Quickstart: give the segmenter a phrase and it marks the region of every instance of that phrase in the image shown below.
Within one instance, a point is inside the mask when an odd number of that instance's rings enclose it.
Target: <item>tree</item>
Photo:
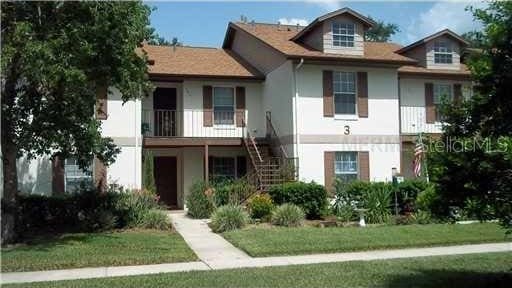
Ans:
[[[446,206],[453,205],[461,207],[471,201],[479,207],[479,214],[485,215],[485,211],[491,211],[493,217],[498,217],[504,226],[512,229],[512,99],[509,94],[512,89],[512,31],[512,2],[496,1],[490,3],[486,9],[472,9],[474,17],[483,23],[482,40],[482,53],[474,54],[468,64],[475,82],[473,97],[461,104],[445,105],[443,112],[447,124],[443,129],[443,140],[452,151],[445,149],[430,155],[431,178],[438,184],[440,192]]]
[[[179,42],[177,37],[173,37],[171,41],[169,41],[157,33],[156,32],[154,28],[150,28],[151,36],[149,40],[148,39],[148,44],[152,45],[163,46],[182,46],[184,45],[180,42]]]
[[[484,42],[485,40],[482,33],[478,31],[471,31],[464,33],[460,36],[463,38],[469,43],[469,47],[472,48],[481,48],[485,47],[485,43]]]
[[[376,21],[374,20],[376,24],[365,32],[365,39],[366,41],[375,42],[387,42],[390,40],[391,36],[397,33],[398,32],[400,32],[399,27],[395,24],[391,23],[387,23],[387,24],[380,20]],[[373,20],[370,16],[367,17]]]
[[[119,150],[110,138],[101,138],[100,122],[93,117],[97,91],[105,91],[106,87],[114,86],[121,91],[124,102],[150,92],[151,84],[148,80],[146,58],[139,48],[140,44],[150,37],[149,21],[150,9],[141,2],[94,2],[90,1],[74,2],[3,2],[1,4],[2,35],[1,58],[1,94],[2,114],[1,133],[4,179],[2,230],[2,242],[14,241],[15,214],[7,207],[16,207],[17,183],[16,161],[19,156],[35,157],[41,155],[76,157],[82,170],[96,157],[107,165],[113,162]]]
[[[144,189],[145,189],[154,193],[156,193],[156,187],[154,175],[154,161],[153,154],[150,150],[146,150],[144,154],[143,163],[143,173],[142,177],[143,182],[142,184]]]

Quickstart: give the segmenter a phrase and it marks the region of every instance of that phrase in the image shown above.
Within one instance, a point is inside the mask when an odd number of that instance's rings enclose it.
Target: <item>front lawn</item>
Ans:
[[[460,288],[494,287],[492,288],[508,287],[512,281],[512,253],[489,253],[467,255],[426,257],[410,259],[347,262],[337,263],[258,268],[236,269],[229,270],[184,272],[153,275],[82,280],[11,285],[5,285],[5,287],[25,287],[32,288],[55,287],[73,287],[77,288],[86,287],[138,288],[151,287],[159,288],[176,287],[322,287],[383,287],[398,288],[402,287],[429,288],[439,288],[443,287]]]
[[[67,234],[55,238],[34,240],[30,243],[9,248],[2,249],[2,259],[1,272],[47,270],[71,268],[109,266],[136,265],[177,262],[195,261],[197,258],[178,233],[166,231],[148,230],[128,230],[119,232]]]
[[[360,228],[361,227],[331,228],[301,227],[297,228],[257,227],[223,233],[223,236],[234,245],[245,251],[250,255],[254,257],[282,255],[291,255],[340,252],[397,248],[434,246],[491,242],[499,242],[511,240],[505,236],[505,231],[496,223],[477,223],[475,224],[441,224],[419,225],[383,226]]]

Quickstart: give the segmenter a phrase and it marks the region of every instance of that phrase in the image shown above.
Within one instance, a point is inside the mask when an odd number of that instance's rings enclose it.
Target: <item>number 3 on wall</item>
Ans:
[[[350,126],[346,125],[345,127],[344,125],[344,135],[349,135],[350,133]]]

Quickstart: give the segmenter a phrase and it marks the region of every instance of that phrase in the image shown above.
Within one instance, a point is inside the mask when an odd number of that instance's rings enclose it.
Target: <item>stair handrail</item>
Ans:
[[[243,121],[243,126],[246,131],[243,135],[244,135],[243,140],[244,145],[248,154],[256,175],[256,181],[254,181],[254,185],[259,189],[261,185],[262,179],[261,173],[258,168],[256,164],[256,160],[250,152],[249,146],[248,139],[251,139],[249,131],[246,127],[245,122],[245,120],[241,120]],[[247,178],[248,181],[251,178]]]
[[[294,178],[298,179],[298,159],[293,157],[289,157],[284,147],[281,142],[280,138],[277,132],[272,123],[271,116],[271,112],[267,110],[266,115],[266,123],[267,129],[266,136],[271,147],[272,151],[278,151],[277,155],[281,160],[284,165],[289,165],[290,161],[293,165],[295,170],[294,174]]]
[[[249,131],[247,131],[247,134],[255,151],[256,151],[258,157],[258,161],[259,159],[260,163],[264,161],[263,160],[260,153],[258,148],[257,147],[253,136],[250,135]]]

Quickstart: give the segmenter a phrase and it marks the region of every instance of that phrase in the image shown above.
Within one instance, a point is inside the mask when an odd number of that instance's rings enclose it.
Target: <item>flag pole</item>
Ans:
[[[426,155],[426,151],[425,147],[423,143],[422,134],[422,132],[420,132],[419,135],[419,140],[423,150],[424,155],[423,156],[421,159],[421,161],[424,161],[424,165],[426,180],[428,184],[429,182],[429,176],[428,167],[428,163]]]

